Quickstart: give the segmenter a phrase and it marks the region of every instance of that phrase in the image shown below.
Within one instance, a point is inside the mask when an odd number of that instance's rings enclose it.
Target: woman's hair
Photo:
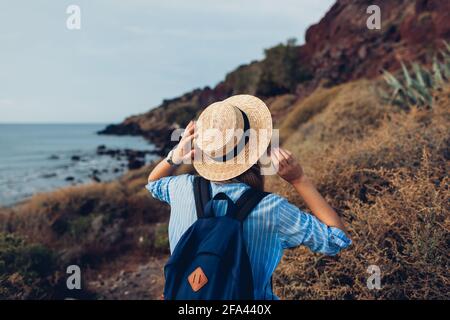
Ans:
[[[246,184],[255,189],[262,191],[264,191],[264,177],[261,173],[261,168],[259,162],[258,162],[245,172],[229,181],[227,182],[235,182],[237,181]]]

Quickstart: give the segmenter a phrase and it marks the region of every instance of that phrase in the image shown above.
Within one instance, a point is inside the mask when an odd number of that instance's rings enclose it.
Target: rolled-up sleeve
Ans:
[[[279,232],[282,248],[288,248],[295,247],[300,245],[304,245],[314,252],[319,252],[328,255],[335,255],[350,245],[351,241],[342,230],[334,227],[329,227],[310,214],[304,212],[284,199],[279,203]]]
[[[165,202],[169,204],[170,204],[170,187],[175,177],[173,176],[168,176],[170,177],[166,177],[150,182],[146,185],[146,189],[151,193],[153,197],[157,199]]]

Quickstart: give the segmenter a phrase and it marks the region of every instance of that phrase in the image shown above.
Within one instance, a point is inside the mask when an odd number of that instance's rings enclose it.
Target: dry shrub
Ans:
[[[436,93],[434,110],[413,110],[404,114],[394,107],[381,103],[376,92],[378,83],[363,80],[328,89],[319,89],[301,103],[295,105],[282,126],[285,147],[293,151],[326,198],[344,218],[354,245],[334,258],[311,253],[303,247],[287,251],[275,275],[275,291],[281,297],[287,299],[358,299],[449,298],[448,258],[449,230],[449,197],[448,180],[450,104],[450,87]],[[166,223],[168,216],[168,207],[149,196],[144,187],[150,166],[126,174],[116,182],[86,185],[61,189],[52,193],[37,195],[23,205],[6,210],[0,217],[0,231],[14,232],[32,243],[40,243],[57,253],[60,260],[80,262],[83,267],[100,259],[111,261],[117,255],[137,251],[158,254],[167,252]],[[287,197],[295,204],[304,207],[303,202],[288,184],[275,177],[267,177],[267,189]],[[368,265],[379,265],[382,273],[381,290],[369,290],[366,285]],[[181,166],[177,173],[192,172],[192,166]],[[280,97],[280,104],[290,97]]]
[[[285,95],[280,95],[266,99],[265,102],[270,110],[270,111],[275,122],[284,117],[287,113],[291,111],[293,105],[297,99],[297,96],[292,94],[283,94]]]
[[[139,170],[131,171],[123,176],[120,180],[106,183],[99,183],[62,188],[50,193],[37,194],[24,204],[14,208],[0,216],[0,231],[18,234],[29,242],[43,244],[56,251],[60,259],[66,262],[74,262],[88,264],[94,264],[112,258],[118,254],[125,254],[130,250],[145,250],[139,244],[139,238],[144,237],[152,237],[155,230],[153,224],[168,219],[167,206],[149,196],[144,188],[149,167]]]
[[[0,233],[0,299],[38,299],[46,296],[53,291],[53,284],[54,276],[52,272],[55,262],[54,256],[50,250],[41,245],[28,245],[21,239],[13,235]]]
[[[298,102],[291,106],[291,110],[288,115],[282,123],[280,129],[281,133],[281,140],[285,141],[298,127],[307,122],[314,116],[318,114],[329,105],[331,101],[341,89],[341,87],[337,86],[329,89],[319,88],[312,94],[305,99]]]
[[[337,131],[335,136],[324,139],[334,143],[316,143],[316,150],[304,140],[294,146],[293,140],[288,141],[305,163],[306,171],[313,177],[321,191],[346,221],[353,243],[351,247],[335,257],[326,257],[312,253],[302,247],[288,251],[276,273],[276,292],[282,297],[288,299],[448,299],[450,282],[448,277],[449,213],[448,165],[450,133],[448,127],[450,116],[450,87],[439,94],[440,102],[434,110],[421,111],[414,108],[410,113],[391,113],[388,118],[380,112],[379,123],[370,127],[362,139],[353,131]],[[381,290],[369,290],[366,283],[369,276],[367,269],[372,264],[381,268]],[[291,200],[302,207],[302,201],[289,189]],[[311,158],[304,148],[305,143],[310,152],[316,158]],[[278,190],[279,186],[271,184],[271,188]],[[311,132],[311,137],[317,137],[317,132]],[[346,106],[358,104],[347,101]],[[352,140],[347,138],[350,133]]]
[[[327,89],[319,88],[303,101],[293,107],[292,111],[281,126],[281,133],[283,146],[293,152],[302,164],[306,172],[310,175],[315,176],[317,171],[321,172],[325,161],[332,159],[340,159],[354,143],[367,135],[369,135],[381,125],[385,119],[391,117],[394,111],[391,106],[381,104],[377,94],[379,82],[372,82],[365,80],[359,80]],[[296,192],[286,183],[275,177],[267,177],[267,185],[270,191],[276,192],[291,199],[297,204],[302,204]],[[331,156],[332,151],[337,155]]]
[[[359,80],[327,89],[319,88],[297,106],[293,110],[286,118],[280,129],[283,142],[286,146],[296,148],[301,144],[313,150],[321,151],[324,147],[333,146],[342,139],[351,140],[364,138],[373,128],[378,127],[384,118],[398,110],[394,107],[382,104],[377,92],[381,83],[365,80]]]
[[[449,282],[448,275],[448,230],[449,226],[448,215],[449,209],[448,204],[449,192],[445,188],[447,180],[437,185],[433,181],[431,164],[425,160],[416,176],[405,176],[400,172],[390,171],[379,174],[391,184],[393,191],[388,188],[384,189],[369,203],[364,203],[355,198],[341,205],[347,209],[341,210],[346,219],[353,242],[352,247],[336,257],[326,257],[310,253],[303,248],[291,250],[285,257],[279,269],[276,282],[280,289],[276,291],[284,298],[294,299],[424,299],[449,298],[448,291]],[[371,265],[377,265],[382,269],[381,290],[369,290],[366,284],[369,274],[366,269]]]

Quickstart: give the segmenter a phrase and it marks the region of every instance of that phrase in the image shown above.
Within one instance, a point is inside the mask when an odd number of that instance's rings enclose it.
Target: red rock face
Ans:
[[[425,62],[430,60],[430,52],[442,45],[442,39],[450,39],[450,0],[422,0],[370,1],[338,0],[321,21],[307,30],[306,37],[306,44],[300,48],[300,59],[305,63],[310,65],[314,73],[314,79],[317,83],[321,81],[330,85],[344,82],[364,77],[371,78],[378,76],[383,69],[393,70],[399,67],[401,61],[419,60]],[[381,30],[369,30],[365,24],[369,16],[366,12],[367,7],[372,4],[377,4],[381,10]]]
[[[435,40],[445,38],[450,38],[450,1],[433,1],[419,0],[421,1],[416,1],[414,14],[411,14],[406,17],[400,27],[400,34],[407,44],[411,46],[423,45],[431,42],[436,45]]]

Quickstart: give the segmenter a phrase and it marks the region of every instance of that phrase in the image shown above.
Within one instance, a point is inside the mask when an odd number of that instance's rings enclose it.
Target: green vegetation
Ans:
[[[166,253],[168,253],[169,244],[168,233],[168,224],[166,223],[158,223],[155,227],[155,229],[153,243],[154,248],[159,252]]]
[[[258,86],[257,94],[264,96],[272,96],[285,93],[294,92],[297,85],[312,78],[310,72],[302,66],[299,55],[299,48],[296,44],[296,39],[289,39],[286,44],[280,44],[265,51],[265,58],[261,63],[262,72]]]
[[[224,83],[228,84],[232,89],[232,94],[256,94],[261,76],[262,68],[261,62],[253,62],[247,65],[243,65],[239,67],[235,70],[229,73],[226,77]]]
[[[385,94],[385,98],[391,103],[408,110],[412,106],[433,106],[433,91],[442,88],[443,85],[450,80],[450,45],[445,42],[445,51],[440,52],[440,58],[434,57],[431,68],[427,68],[423,67],[417,63],[412,63],[412,69],[411,73],[403,62],[402,65],[402,75],[398,77],[387,71],[384,71],[384,77],[392,92],[389,94]]]
[[[28,244],[22,239],[15,235],[0,233],[0,299],[36,299],[49,296],[53,290],[52,279],[56,264],[54,253],[44,246],[39,244]]]
[[[167,115],[167,120],[170,124],[174,123],[182,127],[186,126],[192,119],[196,113],[197,113],[199,108],[197,106],[191,105],[186,105],[182,107],[175,110]]]
[[[265,58],[261,61],[257,62],[253,62],[247,65],[243,65],[227,75],[224,83],[231,88],[231,94],[252,94],[270,97],[286,93],[294,93],[297,85],[312,78],[311,74],[301,63],[299,53],[299,48],[296,44],[296,39],[290,39],[284,44],[282,43],[274,47],[265,50]]]

